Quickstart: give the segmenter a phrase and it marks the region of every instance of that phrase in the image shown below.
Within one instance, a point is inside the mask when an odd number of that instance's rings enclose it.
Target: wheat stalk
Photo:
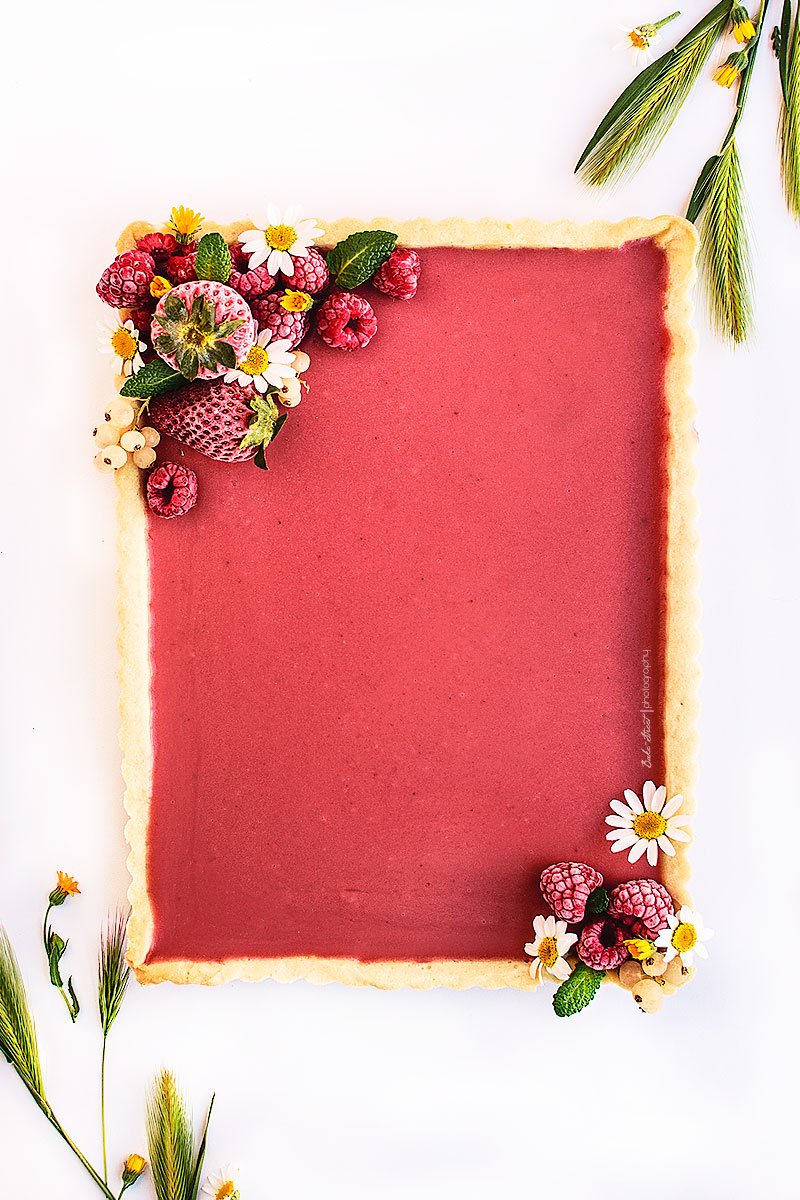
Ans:
[[[156,1079],[147,1105],[146,1126],[153,1183],[158,1200],[196,1200],[205,1152],[208,1127],[214,1101],[212,1097],[198,1149],[195,1154],[193,1129],[174,1077],[170,1072],[163,1069]]]
[[[786,201],[790,212],[796,219],[800,220],[800,44],[798,25],[800,21],[800,8],[791,22],[792,8],[791,0],[785,0],[783,10],[780,34],[780,51],[779,56],[782,90],[782,103],[779,129],[781,156],[781,174]]]
[[[119,1012],[129,981],[130,969],[125,961],[124,955],[128,917],[118,913],[108,923],[106,930],[102,936],[98,968],[98,1004],[103,1036],[101,1062],[101,1119],[103,1154],[104,1180],[108,1180],[105,1108],[105,1069],[108,1034]]]
[[[0,1049],[30,1091],[44,1101],[44,1089],[34,1024],[31,1016],[25,989],[17,960],[5,930],[0,927]]]
[[[722,0],[674,47],[641,72],[623,92],[603,119],[579,159],[575,170],[590,185],[598,186],[608,183],[636,170],[661,142],[698,77],[729,17],[732,0]]]
[[[746,341],[752,329],[752,276],[742,174],[735,138],[732,138],[723,151],[712,159],[705,181],[704,200],[700,222],[701,244],[698,264],[703,287],[707,297],[712,324],[716,331],[736,344]]]

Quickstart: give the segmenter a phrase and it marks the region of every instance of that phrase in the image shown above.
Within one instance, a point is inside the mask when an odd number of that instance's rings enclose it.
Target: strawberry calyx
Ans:
[[[173,357],[180,372],[186,379],[193,381],[201,368],[214,371],[222,367],[233,370],[236,366],[236,355],[233,346],[225,339],[244,323],[242,319],[230,319],[217,323],[215,305],[209,297],[201,294],[195,296],[189,311],[181,297],[168,293],[156,318],[164,331],[155,338],[154,346],[159,354]]]
[[[248,431],[240,443],[240,450],[256,446],[258,450],[254,459],[255,465],[264,470],[268,469],[264,453],[266,447],[275,437],[285,421],[287,414],[281,413],[270,392],[263,394],[256,394],[248,403],[254,414],[250,421]]]

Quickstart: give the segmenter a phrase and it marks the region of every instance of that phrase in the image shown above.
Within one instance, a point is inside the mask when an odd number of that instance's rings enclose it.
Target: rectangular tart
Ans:
[[[662,880],[678,903],[687,901],[684,847],[652,868],[612,853],[606,837],[609,801],[651,779],[692,804],[697,677],[689,322],[696,236],[692,226],[673,216],[613,225],[484,221],[382,223],[423,258],[419,292],[409,304],[369,291],[379,331],[368,347],[351,354],[313,341],[309,392],[269,451],[269,472],[212,460],[164,438],[158,454],[194,467],[199,479],[199,503],[181,520],[164,521],[147,509],[136,467],[118,472],[122,740],[131,874],[130,958],[140,982],[204,983],[269,977],[392,987],[533,986],[523,948],[535,913],[545,911],[537,880],[544,866],[560,859],[590,862],[612,883],[643,876]],[[362,226],[348,220],[327,231],[331,243]],[[124,251],[146,227],[133,225],[119,239]]]

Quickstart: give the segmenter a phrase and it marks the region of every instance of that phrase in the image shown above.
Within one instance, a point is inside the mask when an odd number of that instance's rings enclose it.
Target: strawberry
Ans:
[[[279,411],[271,394],[261,395],[251,383],[242,387],[239,383],[209,382],[199,380],[153,398],[149,404],[148,423],[161,432],[217,461],[236,462],[247,461],[262,453],[276,432]]]
[[[249,306],[239,294],[218,281],[198,280],[178,285],[165,294],[157,305],[151,327],[152,344],[159,356],[190,380],[216,378],[237,366],[247,354],[255,338],[255,326]]]

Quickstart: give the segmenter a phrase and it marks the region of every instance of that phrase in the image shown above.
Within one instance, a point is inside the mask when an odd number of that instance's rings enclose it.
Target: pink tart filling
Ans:
[[[533,913],[546,911],[536,883],[543,866],[561,859],[591,862],[611,883],[655,873],[612,852],[605,838],[609,800],[664,774],[662,723],[666,463],[664,255],[645,240],[614,251],[425,249],[417,296],[404,304],[365,287],[379,330],[368,346],[350,355],[314,340],[309,394],[268,451],[269,473],[211,460],[164,439],[164,456],[197,471],[198,503],[177,522],[149,516],[154,767],[147,867],[155,935],[148,960],[316,955],[366,959],[522,959]]]

